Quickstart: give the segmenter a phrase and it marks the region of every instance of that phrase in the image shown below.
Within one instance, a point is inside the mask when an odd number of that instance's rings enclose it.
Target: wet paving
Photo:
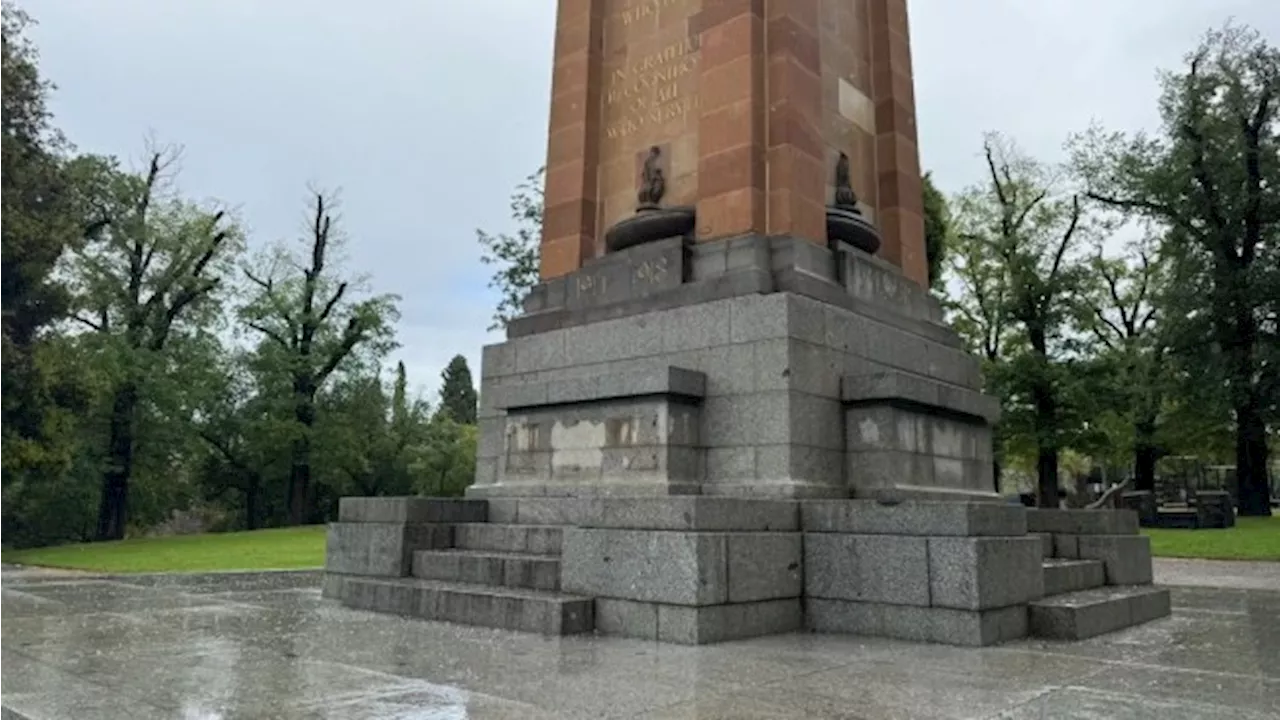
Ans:
[[[1081,643],[1023,641],[994,648],[966,649],[866,638],[796,634],[697,648],[587,636],[557,639],[384,616],[350,610],[321,599],[315,572],[112,578],[5,570],[3,581],[3,717],[36,720],[72,718],[222,720],[229,718],[391,720],[599,718],[721,719],[808,718],[876,719],[993,718],[1052,720],[1075,718],[1256,719],[1280,717],[1280,590],[1175,587],[1173,617]]]

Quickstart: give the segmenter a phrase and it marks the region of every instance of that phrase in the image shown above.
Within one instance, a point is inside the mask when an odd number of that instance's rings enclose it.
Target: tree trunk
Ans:
[[[260,512],[259,511],[260,479],[256,476],[250,480],[245,492],[245,524],[247,530],[255,530],[259,528],[259,524]]]
[[[136,383],[127,380],[116,392],[113,400],[108,451],[108,466],[104,472],[96,538],[101,541],[123,539],[127,522],[128,488],[132,470],[135,441],[135,418],[138,401],[138,389]]]
[[[311,476],[309,426],[302,436],[293,441],[291,451],[291,469],[288,495],[289,525],[303,525],[308,515]]]
[[[1135,447],[1134,476],[1134,490],[1139,491],[1155,492],[1155,478],[1156,462],[1159,456],[1159,451],[1153,444],[1141,443]]]
[[[1134,481],[1133,486],[1135,491],[1155,492],[1155,481],[1156,463],[1162,453],[1155,441],[1155,421],[1153,417],[1144,417],[1134,422],[1135,451],[1134,458]]]
[[[1037,463],[1038,506],[1044,508],[1058,508],[1060,501],[1058,482],[1058,468],[1059,450],[1056,437],[1057,423],[1057,411],[1053,385],[1049,377],[1049,359],[1047,351],[1047,338],[1044,329],[1032,327],[1029,332],[1030,340],[1039,362],[1032,388],[1032,396],[1034,407],[1034,422],[1038,448]]]
[[[1239,515],[1244,516],[1271,516],[1271,512],[1267,462],[1268,458],[1266,427],[1254,398],[1250,397],[1248,402],[1236,408],[1237,426],[1237,437],[1236,456]]]
[[[314,390],[315,382],[308,374],[294,378],[295,404],[295,420],[299,425],[299,436],[292,442],[290,481],[288,491],[289,525],[303,525],[309,517],[311,487],[310,442],[312,429],[315,421]]]
[[[1059,453],[1056,447],[1042,447],[1038,451],[1037,463],[1038,485],[1038,507],[1045,508],[1058,508],[1060,503],[1060,496],[1058,484],[1058,465]]]

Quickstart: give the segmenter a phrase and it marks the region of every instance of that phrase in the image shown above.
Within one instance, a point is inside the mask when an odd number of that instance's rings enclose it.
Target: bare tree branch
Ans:
[[[275,292],[274,279],[269,275],[264,279],[257,276],[247,267],[241,270],[250,281],[262,288],[267,299],[277,314],[287,325],[289,329],[291,341],[286,347],[291,347],[297,343],[299,335],[296,321],[290,309],[283,303]]]
[[[338,347],[334,348],[324,366],[316,374],[315,386],[321,385],[358,343],[364,339],[364,329],[358,319],[354,317],[349,320],[344,332],[342,340]]]
[[[343,281],[339,286],[331,298],[326,304],[321,313],[317,319],[317,323],[323,323],[329,316],[346,291],[348,284]]]
[[[263,334],[277,343],[286,349],[291,348],[291,343],[276,331],[266,326],[253,321],[246,321],[247,326]]]
[[[106,330],[100,322],[96,322],[77,313],[70,316],[71,319],[99,332],[106,332]]]

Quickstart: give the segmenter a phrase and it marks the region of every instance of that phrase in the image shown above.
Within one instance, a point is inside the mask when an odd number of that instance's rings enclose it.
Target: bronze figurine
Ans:
[[[641,188],[638,194],[639,209],[652,209],[658,207],[660,201],[665,193],[665,180],[663,172],[659,165],[661,150],[658,146],[652,146],[643,166]]]
[[[838,207],[852,209],[856,211],[858,202],[856,195],[851,184],[850,162],[846,153],[841,152],[836,166],[835,183],[835,193],[834,204]]]

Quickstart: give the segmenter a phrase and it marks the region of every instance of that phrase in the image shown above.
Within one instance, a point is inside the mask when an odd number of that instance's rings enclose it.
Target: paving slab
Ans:
[[[552,638],[362,612],[323,599],[314,579],[265,575],[258,582],[246,575],[94,578],[9,573],[3,576],[3,716],[41,720],[60,718],[393,718],[417,717],[550,718],[958,718],[987,719],[1141,717],[1258,720],[1280,714],[1280,589],[1174,587],[1172,617],[1079,642],[1030,639],[987,648],[947,647],[880,638],[794,633],[707,646],[681,646],[591,635]]]

